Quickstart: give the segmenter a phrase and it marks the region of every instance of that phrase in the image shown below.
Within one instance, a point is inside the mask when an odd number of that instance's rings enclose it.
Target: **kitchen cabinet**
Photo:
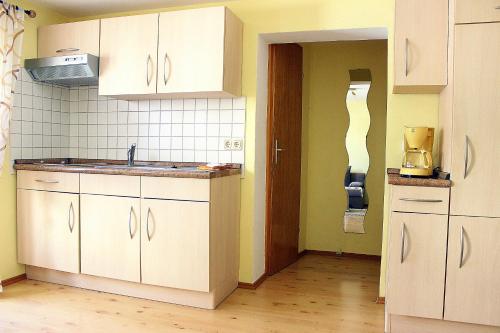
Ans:
[[[159,61],[158,72],[158,93],[175,94],[215,94],[219,91],[221,95],[236,96],[241,94],[242,24],[226,7],[213,7],[197,9],[159,13],[159,29],[158,52]]]
[[[500,150],[497,145],[500,140],[500,132],[497,127],[500,122],[500,58],[500,43],[494,42],[500,40],[500,23],[457,25],[455,35],[453,119],[452,162],[451,176],[453,183],[451,190],[451,215],[456,215],[500,217],[500,180],[497,173],[500,168]]]
[[[387,303],[388,311],[392,314],[427,318],[442,319],[443,309],[443,297],[445,286],[446,249],[448,221],[448,215],[404,213],[392,212],[390,217],[389,270],[388,274]]]
[[[444,317],[446,320],[496,326],[500,326],[500,241],[500,218],[494,218],[452,216],[450,220],[447,273]]]
[[[175,288],[208,292],[210,287],[209,272],[209,202],[148,199],[142,199],[141,204],[142,211],[141,226],[141,257],[142,283]]]
[[[85,274],[140,283],[140,198],[81,194],[81,272]]]
[[[455,0],[455,23],[459,24],[466,23],[496,22],[500,22],[500,2],[497,0]]]
[[[38,28],[38,58],[62,55],[88,53],[99,57],[100,20],[90,20],[86,21],[43,26]]]
[[[448,36],[448,0],[396,0],[394,48],[394,93],[439,93],[447,83],[447,58]]]
[[[78,273],[80,268],[79,245],[79,231],[80,227],[79,218],[79,194],[43,191],[27,189],[17,189],[17,228],[18,262],[24,264],[67,272]]]
[[[158,14],[143,15],[111,18],[101,20],[100,56],[99,69],[99,95],[128,95],[156,94],[158,28]]]

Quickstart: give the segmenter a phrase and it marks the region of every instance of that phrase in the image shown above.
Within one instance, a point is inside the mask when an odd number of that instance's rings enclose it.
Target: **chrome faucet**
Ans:
[[[127,156],[128,154],[128,166],[132,167],[134,164],[135,156],[136,144],[132,144],[129,150],[128,151]]]

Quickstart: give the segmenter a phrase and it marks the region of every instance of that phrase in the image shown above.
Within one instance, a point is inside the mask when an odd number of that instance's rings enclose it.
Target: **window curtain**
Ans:
[[[12,113],[14,92],[16,81],[20,73],[23,35],[24,31],[24,11],[16,6],[3,2],[0,7],[0,54],[1,58],[0,67],[1,72],[0,93],[0,177],[3,172],[4,161],[9,138],[9,131],[10,121]]]
[[[20,73],[20,66],[24,28],[24,11],[16,6],[3,2],[0,7],[0,54],[1,58],[0,67],[1,74],[0,88],[0,176],[2,175],[5,157],[9,136],[9,128],[13,104],[13,94],[16,81]],[[2,292],[1,279],[0,281],[0,292]]]

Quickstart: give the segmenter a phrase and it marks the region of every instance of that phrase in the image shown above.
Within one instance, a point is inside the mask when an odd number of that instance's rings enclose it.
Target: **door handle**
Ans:
[[[171,72],[171,62],[167,52],[166,51],[164,58],[164,85],[166,86],[169,80],[170,80]],[[167,66],[167,60],[168,62],[168,76],[166,72]]]
[[[279,149],[279,144],[277,138],[274,143],[274,152],[275,160],[275,164],[278,164],[279,160],[279,156],[278,158],[279,153],[285,150],[286,149],[280,148]]]
[[[400,257],[400,261],[401,265],[404,261],[405,245],[406,226],[404,222],[402,223],[401,232],[401,246]]]
[[[147,87],[148,85],[149,87],[152,80],[154,67],[153,69],[153,63],[151,55],[148,54],[147,61],[147,72],[146,70],[147,78]],[[151,65],[151,76],[150,73],[150,63]]]
[[[70,232],[71,233],[73,232],[74,226],[74,213],[73,202],[71,202],[70,205],[68,215],[68,224]],[[73,214],[73,223],[71,223],[71,217]]]
[[[129,231],[130,239],[133,239],[133,237],[131,223],[133,210],[133,206],[130,207],[129,217],[129,221],[128,225],[129,227]]]
[[[409,73],[408,57],[409,55],[409,39],[407,38],[405,38],[405,77],[407,77]]]
[[[464,180],[467,176],[469,160],[469,139],[467,135],[465,135],[465,139],[464,158]]]
[[[151,213],[151,209],[149,207],[147,213],[146,225],[146,229],[147,233],[148,241],[151,241],[151,237],[149,229],[149,217]]]
[[[459,268],[461,268],[463,267],[464,247],[464,237],[465,231],[463,226],[461,226],[460,241],[460,253]]]

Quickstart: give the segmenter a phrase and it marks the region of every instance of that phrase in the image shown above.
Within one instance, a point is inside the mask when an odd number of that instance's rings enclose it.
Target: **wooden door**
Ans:
[[[498,127],[500,123],[500,50],[500,23],[457,25],[455,35],[456,39],[455,43],[453,127],[452,166],[451,174],[452,180],[450,208],[451,215],[483,216],[500,217],[500,180],[499,176],[500,164],[500,132]]]
[[[80,269],[79,244],[79,198],[78,194],[52,192],[18,189],[17,194],[17,227],[18,263],[73,273],[79,273]]]
[[[189,10],[165,12],[160,14],[159,27],[159,36],[158,53],[159,57],[158,76],[158,93],[179,93],[223,91],[224,57],[225,7],[214,7]]]
[[[448,257],[446,287],[444,319],[454,321],[496,326],[500,326],[500,218],[465,217],[453,216],[450,219],[450,225],[448,245]]]
[[[268,274],[275,274],[296,260],[298,253],[298,245],[300,210],[301,141],[302,105],[302,47],[296,44],[274,44],[269,46],[269,82],[267,156],[267,236],[266,251],[267,256],[266,265]]]
[[[390,227],[387,298],[388,311],[392,314],[438,319],[442,319],[445,284],[446,248],[448,221],[448,215],[420,214],[391,212]]]
[[[141,226],[141,255],[142,283],[182,289],[201,291],[206,292],[210,291],[209,268],[209,202],[204,202],[146,199],[142,199],[141,204],[142,209]]]
[[[156,88],[158,29],[158,14],[148,14],[144,15],[111,18],[101,20],[100,60],[99,95],[156,94]]]
[[[81,273],[86,274],[135,282],[140,282],[140,198],[135,198],[81,194]]]
[[[439,92],[447,83],[447,58],[448,36],[448,0],[396,0],[394,60],[394,93],[426,93]]]
[[[88,53],[99,57],[100,20],[90,20],[88,21],[76,22],[52,25],[38,27],[38,57],[48,57],[72,54],[77,54]]]

